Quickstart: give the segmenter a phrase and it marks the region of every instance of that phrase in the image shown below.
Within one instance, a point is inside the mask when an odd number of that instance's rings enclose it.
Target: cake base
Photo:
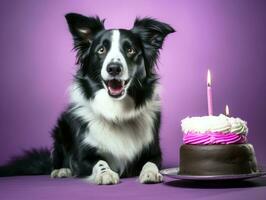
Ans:
[[[240,144],[218,145],[189,145],[183,144],[180,149],[180,169],[179,174],[188,175],[205,175],[203,176],[212,175],[219,175],[242,174],[247,174],[257,172],[257,163],[254,150],[252,144]]]

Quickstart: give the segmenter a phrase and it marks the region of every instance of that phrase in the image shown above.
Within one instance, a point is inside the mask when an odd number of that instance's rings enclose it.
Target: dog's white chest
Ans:
[[[83,141],[86,144],[97,147],[97,148],[102,155],[106,155],[106,159],[110,162],[109,164],[114,166],[121,171],[124,167],[128,161],[132,161],[136,155],[140,153],[144,146],[149,144],[152,141],[153,137],[152,129],[153,127],[151,123],[152,121],[151,116],[144,114],[140,118],[116,124],[110,122],[100,118],[90,121],[88,128],[88,132],[85,137]]]

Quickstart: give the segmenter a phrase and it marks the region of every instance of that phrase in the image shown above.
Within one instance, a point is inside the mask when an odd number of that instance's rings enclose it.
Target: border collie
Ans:
[[[161,152],[159,144],[160,112],[160,100],[158,94],[158,77],[155,71],[156,62],[165,38],[169,33],[173,33],[174,29],[169,25],[150,18],[136,19],[132,30],[118,29],[105,30],[104,21],[96,17],[88,17],[78,14],[70,13],[65,16],[74,41],[74,48],[77,53],[77,63],[79,67],[70,88],[70,101],[69,105],[59,118],[57,124],[52,133],[53,141],[53,150],[49,151],[45,149],[28,151],[25,155],[13,158],[7,165],[0,167],[0,176],[50,174],[52,178],[71,177],[82,177],[96,184],[118,184],[120,177],[139,176],[140,183],[156,183],[162,181],[162,175],[158,172],[161,165]]]

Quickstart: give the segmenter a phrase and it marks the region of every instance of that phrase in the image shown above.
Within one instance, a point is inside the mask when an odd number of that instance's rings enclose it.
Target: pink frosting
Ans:
[[[246,135],[242,134],[231,133],[213,132],[203,133],[205,134],[199,133],[188,132],[184,134],[183,138],[183,142],[186,144],[200,144],[204,145],[213,144],[238,144],[245,143],[247,142],[247,138]]]

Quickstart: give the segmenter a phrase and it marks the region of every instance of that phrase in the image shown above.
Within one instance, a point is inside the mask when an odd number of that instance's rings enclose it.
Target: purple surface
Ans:
[[[159,64],[159,72],[162,78],[162,99],[163,115],[161,137],[165,166],[176,166],[178,162],[178,149],[183,140],[180,128],[180,120],[188,115],[192,116],[207,115],[206,78],[207,68],[211,68],[213,77],[214,113],[218,114],[224,111],[225,104],[229,104],[230,110],[233,116],[238,116],[248,121],[250,130],[249,141],[254,145],[259,163],[266,163],[265,148],[266,78],[266,36],[266,5],[266,1],[226,0],[179,1],[161,0],[107,1],[103,0],[91,1],[77,1],[71,0],[67,1],[3,0],[0,4],[0,21],[1,25],[0,38],[0,83],[1,87],[0,110],[0,128],[1,132],[0,147],[0,164],[4,163],[9,157],[31,147],[51,146],[51,139],[49,133],[55,123],[56,119],[67,103],[67,88],[71,81],[75,68],[74,64],[75,58],[72,50],[72,41],[64,18],[64,14],[71,11],[93,15],[97,14],[102,18],[106,18],[106,27],[111,28],[115,27],[130,28],[136,16],[151,16],[167,22],[176,28],[177,32],[171,35],[166,40]]]
[[[258,178],[258,179],[241,182],[231,182],[217,183],[172,181],[171,179],[167,179],[165,184],[143,185],[137,182],[135,178],[126,179],[122,180],[121,184],[105,186],[100,186],[92,185],[76,179],[51,179],[46,176],[37,176],[33,177],[22,177],[0,178],[0,200],[11,200],[15,199],[24,200],[38,199],[39,200],[47,200],[62,199],[67,200],[74,199],[83,200],[106,199],[110,200],[114,199],[139,200],[151,200],[162,199],[166,200],[181,199],[179,200],[188,199],[220,200],[231,199],[238,200],[248,199],[265,200],[266,190],[266,178]]]

